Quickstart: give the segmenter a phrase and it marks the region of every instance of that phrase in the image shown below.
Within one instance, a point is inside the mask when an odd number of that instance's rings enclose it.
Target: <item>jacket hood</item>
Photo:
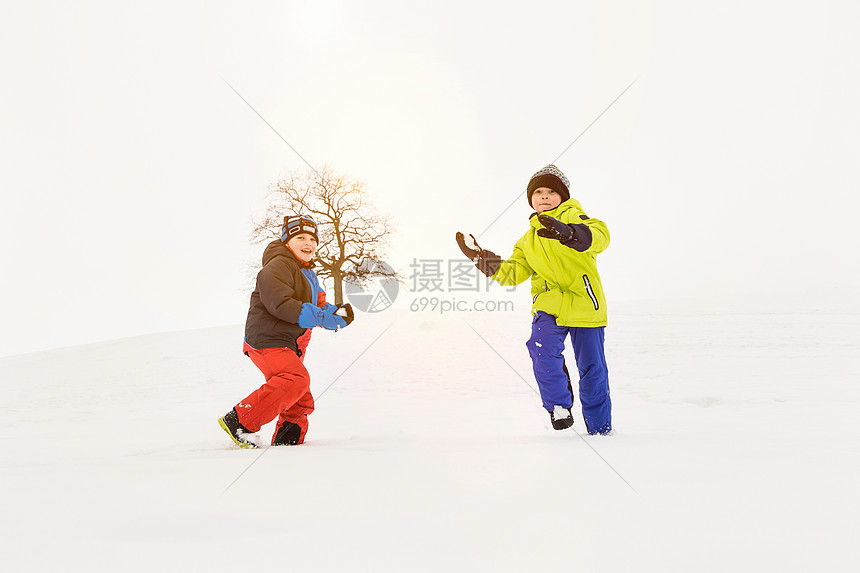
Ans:
[[[571,209],[577,209],[582,210],[580,202],[575,199],[568,199],[560,204],[559,206],[554,209],[540,213],[542,215],[546,215],[558,219],[562,214]],[[533,228],[538,229],[542,228],[537,216],[539,213],[535,212],[530,215],[530,223]]]

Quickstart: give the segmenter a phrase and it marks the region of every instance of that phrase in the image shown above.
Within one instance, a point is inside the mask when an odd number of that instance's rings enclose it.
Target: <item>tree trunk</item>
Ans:
[[[341,273],[333,273],[332,277],[334,284],[334,288],[335,304],[339,305],[343,303],[343,281]]]

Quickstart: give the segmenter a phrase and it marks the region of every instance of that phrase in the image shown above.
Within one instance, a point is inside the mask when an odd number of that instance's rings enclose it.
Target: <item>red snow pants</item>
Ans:
[[[278,417],[278,421],[272,440],[272,445],[303,444],[308,427],[308,416],[314,409],[314,402],[310,389],[310,376],[303,364],[304,352],[300,358],[293,350],[285,348],[275,348],[255,349],[245,344],[243,350],[265,377],[267,382],[235,406],[240,423],[251,432],[258,432],[263,425]]]

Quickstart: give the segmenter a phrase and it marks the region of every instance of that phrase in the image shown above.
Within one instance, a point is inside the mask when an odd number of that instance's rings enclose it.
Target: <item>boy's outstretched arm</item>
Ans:
[[[609,232],[605,223],[597,219],[590,218],[585,215],[580,215],[581,223],[566,223],[547,215],[538,215],[538,219],[543,227],[537,231],[537,235],[546,238],[557,240],[564,245],[572,248],[580,252],[589,252],[597,254],[606,249],[609,243]]]
[[[482,249],[478,244],[474,236],[470,234],[467,238],[462,232],[456,232],[456,238],[458,245],[465,256],[474,262],[479,270],[489,277],[495,273],[499,266],[501,259],[496,255],[490,251]]]
[[[525,258],[519,246],[515,246],[513,256],[505,262],[498,255],[479,246],[473,235],[466,237],[463,233],[457,232],[456,237],[457,242],[464,255],[474,262],[479,270],[488,277],[504,285],[517,285],[530,278],[533,273],[532,269],[526,264]]]
[[[534,272],[528,264],[524,253],[518,242],[514,247],[513,252],[510,258],[506,260],[501,260],[497,270],[490,278],[506,286],[513,286],[518,285],[531,278]]]

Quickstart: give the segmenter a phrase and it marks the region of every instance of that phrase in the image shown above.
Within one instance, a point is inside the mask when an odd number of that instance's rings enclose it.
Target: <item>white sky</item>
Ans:
[[[394,216],[399,227],[390,261],[401,268],[415,258],[458,258],[452,235],[458,230],[479,234],[522,190],[530,174],[554,158],[634,79],[640,79],[559,162],[588,213],[608,223],[613,243],[599,261],[610,302],[697,296],[847,296],[860,286],[855,225],[860,177],[860,73],[858,69],[860,6],[855,2],[540,2],[515,10],[482,3],[319,2],[71,3],[35,2],[6,6],[0,29],[0,160],[3,330],[0,355],[158,331],[241,323],[247,309],[246,263],[260,253],[247,247],[249,218],[264,205],[266,187],[282,173],[305,165],[223,82],[228,81],[314,166],[325,163],[367,182],[379,209]],[[505,257],[527,226],[528,207],[523,197],[482,237],[481,244]]]

